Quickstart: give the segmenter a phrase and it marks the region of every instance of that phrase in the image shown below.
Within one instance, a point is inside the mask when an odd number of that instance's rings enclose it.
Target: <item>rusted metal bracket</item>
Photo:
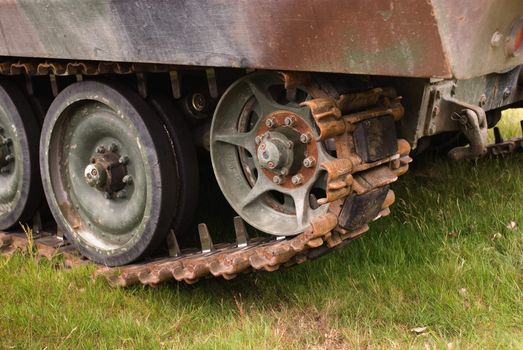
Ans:
[[[449,152],[449,156],[455,160],[471,159],[479,157],[486,153],[487,135],[487,120],[485,111],[480,107],[466,103],[450,97],[446,97],[445,101],[447,104],[447,108],[450,112],[450,118],[458,124],[459,128],[467,138],[471,144],[467,147],[456,147]]]

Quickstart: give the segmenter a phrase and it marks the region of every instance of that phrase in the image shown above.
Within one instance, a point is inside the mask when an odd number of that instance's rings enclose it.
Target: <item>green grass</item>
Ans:
[[[420,162],[394,186],[398,198],[390,216],[373,223],[368,234],[348,246],[325,257],[281,272],[247,275],[228,282],[217,279],[203,281],[193,286],[173,283],[154,288],[111,289],[104,281],[90,279],[92,268],[86,267],[66,271],[54,269],[51,263],[37,263],[29,257],[20,255],[0,259],[0,348],[87,348],[141,348],[219,349],[226,348],[284,349],[383,348],[421,348],[462,349],[523,348],[523,177],[522,154],[505,159],[483,160],[476,163],[453,163],[443,160]],[[428,327],[421,335],[410,330],[416,327]]]

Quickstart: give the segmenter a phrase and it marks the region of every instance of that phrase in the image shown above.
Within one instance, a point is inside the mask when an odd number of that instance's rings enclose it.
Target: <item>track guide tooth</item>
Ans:
[[[167,241],[169,252],[169,256],[174,257],[178,257],[182,254],[181,253],[175,234],[173,230],[171,229],[167,237]]]
[[[215,250],[213,243],[206,224],[201,222],[198,226],[198,230],[201,243],[201,247],[202,253],[208,253]]]
[[[233,218],[234,223],[234,227],[236,236],[237,246],[238,248],[242,248],[247,246],[249,241],[249,237],[243,220],[240,216],[237,216]]]

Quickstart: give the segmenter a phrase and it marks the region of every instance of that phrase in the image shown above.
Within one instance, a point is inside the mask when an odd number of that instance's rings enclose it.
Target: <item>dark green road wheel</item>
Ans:
[[[328,209],[328,205],[319,205],[316,199],[325,195],[326,173],[319,165],[332,159],[322,142],[316,142],[318,132],[309,108],[299,104],[309,97],[307,91],[298,90],[293,100],[287,100],[284,83],[280,75],[268,72],[262,72],[249,75],[237,81],[225,92],[216,108],[211,129],[211,158],[216,178],[223,193],[235,211],[251,225],[266,233],[277,235],[293,235],[303,232],[312,218],[324,214]]]
[[[191,224],[196,208],[198,200],[199,184],[199,173],[196,150],[194,144],[192,133],[183,116],[176,106],[171,98],[164,96],[151,96],[148,101],[151,106],[156,110],[162,121],[170,142],[171,150],[175,157],[175,166],[177,174],[177,184],[178,201],[172,227],[178,238],[183,238],[194,233],[189,231],[189,224]]]
[[[43,196],[38,164],[38,151],[40,127],[27,97],[10,82],[0,80],[0,229],[6,229],[32,219],[42,202]]]
[[[144,100],[133,91],[123,86],[93,81],[83,81],[71,85],[62,91],[51,104],[43,126],[41,143],[40,164],[46,197],[54,218],[69,240],[73,241],[85,256],[97,262],[111,266],[127,264],[151,253],[163,242],[173,220],[177,198],[177,175],[173,153],[166,133],[159,116]]]

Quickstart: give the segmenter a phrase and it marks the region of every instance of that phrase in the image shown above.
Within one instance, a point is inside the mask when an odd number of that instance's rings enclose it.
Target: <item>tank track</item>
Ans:
[[[395,201],[394,193],[388,186],[408,170],[410,147],[407,141],[395,138],[394,123],[405,114],[399,98],[393,90],[380,88],[343,94],[339,94],[328,84],[320,84],[308,74],[294,73],[283,73],[287,90],[305,85],[312,98],[303,103],[310,108],[320,134],[318,138],[336,152],[337,159],[320,164],[327,173],[326,197],[318,200],[319,204],[329,204],[328,213],[313,219],[305,231],[293,237],[248,238],[245,226],[240,216],[234,219],[237,242],[213,244],[206,224],[199,224],[199,231],[202,249],[179,251],[174,234],[170,235],[170,256],[119,267],[99,267],[94,275],[106,278],[111,285],[124,287],[137,284],[154,285],[171,280],[183,281],[190,284],[208,276],[220,277],[231,279],[243,273],[254,271],[273,271],[314,259],[342,246],[366,232],[371,221],[390,213],[389,206]],[[80,63],[60,65],[50,64],[24,64],[11,62],[0,66],[0,72],[11,74],[23,72],[31,74],[89,74],[89,67]],[[38,248],[42,247],[46,258],[62,252],[71,266],[78,263],[78,257],[72,248],[67,248],[53,237],[37,240]],[[24,237],[0,234],[0,253],[10,253],[24,246]],[[113,71],[115,67],[101,69],[97,66],[92,69],[91,74],[97,74],[106,69]],[[132,67],[115,73],[126,74],[140,70]],[[173,67],[162,67],[162,71]]]

